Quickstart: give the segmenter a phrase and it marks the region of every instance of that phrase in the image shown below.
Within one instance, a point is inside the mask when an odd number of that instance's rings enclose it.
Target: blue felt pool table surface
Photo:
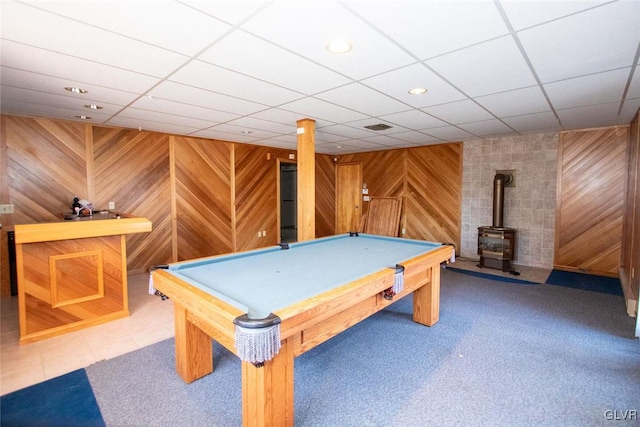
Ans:
[[[221,299],[247,313],[250,318],[261,319],[278,310],[361,278],[386,268],[393,268],[398,264],[441,247],[441,243],[364,234],[353,236],[344,234],[309,241],[289,244],[289,249],[283,249],[279,246],[250,251],[183,262],[170,265],[169,270],[172,274],[208,293]]]

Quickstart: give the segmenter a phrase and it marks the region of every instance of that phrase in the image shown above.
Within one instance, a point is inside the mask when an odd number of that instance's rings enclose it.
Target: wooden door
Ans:
[[[626,160],[626,152],[628,141],[628,127],[612,127],[581,131],[571,131],[559,133],[559,156],[557,189],[555,267],[559,269],[581,271],[602,275],[617,277],[620,263],[623,215],[624,211]]]
[[[361,200],[362,186],[362,167],[361,163],[345,163],[336,165],[336,234],[340,234],[358,230],[362,213],[362,204]]]

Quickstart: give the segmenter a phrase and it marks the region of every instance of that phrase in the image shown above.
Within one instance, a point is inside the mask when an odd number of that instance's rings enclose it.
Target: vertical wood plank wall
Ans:
[[[626,160],[628,141],[628,126],[622,126],[579,131],[568,131],[559,133],[559,161],[557,185],[555,266],[560,269],[580,271],[617,277],[619,272],[625,197]]]

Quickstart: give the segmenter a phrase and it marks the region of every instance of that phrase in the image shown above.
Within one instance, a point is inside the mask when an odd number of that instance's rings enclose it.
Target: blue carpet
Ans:
[[[539,284],[536,282],[519,279],[507,277],[500,276],[479,272],[448,266],[447,265],[446,269],[476,277],[510,283],[525,284]]]
[[[562,286],[576,289],[580,289],[598,292],[613,295],[623,296],[623,293],[619,279],[615,278],[572,272],[557,270],[554,269],[547,279],[546,284]]]
[[[0,424],[4,427],[18,426],[23,427],[38,426],[57,427],[80,426],[92,427],[105,426],[103,419],[91,386],[84,369],[80,369],[56,378],[5,395],[0,398]]]

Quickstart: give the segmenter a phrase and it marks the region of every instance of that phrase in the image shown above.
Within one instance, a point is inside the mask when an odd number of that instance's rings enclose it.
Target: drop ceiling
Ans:
[[[17,1],[1,0],[0,105],[1,113],[82,121],[90,123],[293,149],[297,147],[296,120],[308,118],[316,119],[316,152],[336,154],[410,147],[456,141],[628,124],[640,107],[640,0],[596,1],[402,1],[255,1],[159,0]],[[334,38],[346,40],[353,46],[349,53],[332,54],[325,47]],[[64,91],[65,86],[87,89],[85,95]],[[408,91],[421,86],[427,93],[413,96]],[[382,124],[390,128],[377,131],[365,127]]]

